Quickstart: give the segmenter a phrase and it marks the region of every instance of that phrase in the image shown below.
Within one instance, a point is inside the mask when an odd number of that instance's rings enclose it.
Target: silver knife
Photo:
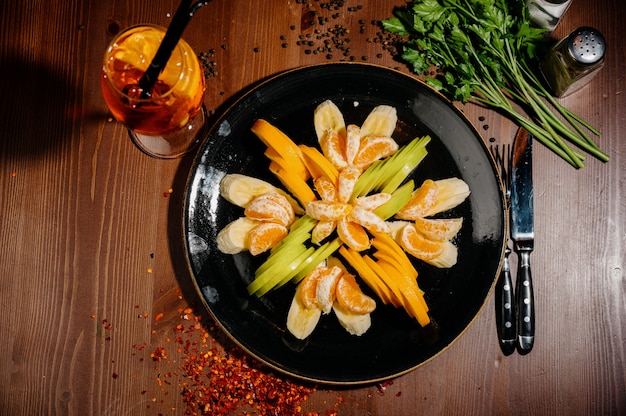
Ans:
[[[532,174],[532,137],[525,129],[520,128],[517,133],[513,144],[511,186],[511,237],[514,242],[514,249],[517,253],[519,261],[516,281],[517,325],[518,336],[517,343],[519,353],[526,354],[532,350],[534,342],[535,325],[534,300],[530,261],[530,255],[534,247],[534,204]]]

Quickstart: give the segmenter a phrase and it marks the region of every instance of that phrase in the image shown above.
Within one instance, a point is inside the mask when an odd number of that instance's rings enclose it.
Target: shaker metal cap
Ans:
[[[601,33],[590,27],[581,27],[572,32],[569,36],[568,43],[568,51],[575,60],[581,64],[587,65],[594,64],[601,60],[604,56],[605,50],[605,40]]]

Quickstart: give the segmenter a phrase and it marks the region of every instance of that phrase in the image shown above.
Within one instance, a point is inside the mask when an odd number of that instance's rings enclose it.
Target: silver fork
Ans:
[[[501,273],[496,284],[496,319],[500,346],[502,351],[506,355],[510,355],[515,351],[517,334],[516,323],[516,315],[512,280],[510,271],[509,258],[511,251],[508,241],[508,236],[505,236],[506,242],[506,246],[503,264]],[[490,150],[493,156],[499,171],[502,182],[504,186],[507,217],[508,218],[510,207],[510,189],[511,155],[511,146],[508,144],[502,144],[498,146],[491,145]]]

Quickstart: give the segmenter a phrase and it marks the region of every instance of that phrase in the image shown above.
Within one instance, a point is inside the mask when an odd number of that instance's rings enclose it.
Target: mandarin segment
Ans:
[[[317,303],[322,310],[322,313],[327,314],[331,311],[334,302],[336,298],[336,290],[337,284],[343,271],[340,267],[334,266],[330,267],[325,267],[318,281],[316,288],[316,299]]]
[[[342,217],[337,223],[337,231],[340,238],[345,244],[356,251],[364,251],[370,247],[370,239],[363,227],[351,221],[344,217]]]
[[[299,285],[299,290],[300,300],[303,305],[308,309],[315,308],[319,307],[317,300],[317,286],[323,273],[324,269],[323,267],[317,267],[307,274],[302,280]]]
[[[353,164],[355,158],[359,151],[361,140],[361,131],[359,127],[351,124],[347,127],[345,147],[345,157],[346,161],[349,165]]]
[[[354,206],[348,217],[348,219],[360,225],[373,232],[381,233],[385,233],[389,232],[389,226],[384,220],[374,213],[358,205]]]
[[[373,299],[362,292],[355,278],[355,276],[349,273],[343,273],[337,282],[336,291],[336,297],[337,301],[342,308],[350,312],[358,314],[364,314],[373,312],[376,307],[376,303]]]
[[[369,136],[362,139],[360,148],[358,153],[354,160],[353,165],[365,170],[375,161],[391,155],[399,149],[398,145],[391,137],[383,136]]]
[[[270,192],[254,198],[244,210],[244,215],[249,218],[260,221],[275,222],[287,227],[295,220],[295,215],[292,207],[287,198],[280,194],[275,192]]]
[[[316,200],[306,204],[306,213],[313,218],[325,221],[335,221],[346,216],[352,210],[352,206],[347,204],[342,204],[337,202]]]
[[[336,189],[334,184],[327,176],[321,176],[314,180],[314,186],[318,194],[322,200],[329,201],[336,201]]]
[[[324,155],[336,168],[340,170],[344,168],[348,165],[345,156],[345,138],[333,131],[327,131],[320,140],[320,146]]]
[[[361,170],[356,167],[352,166],[348,166],[342,170],[339,174],[337,186],[337,199],[339,202],[346,203],[350,200],[354,190],[354,188],[361,174]]]
[[[250,253],[255,256],[270,249],[280,242],[285,237],[286,237],[289,231],[284,225],[271,222],[267,222],[258,225],[248,232],[248,248]]]
[[[319,221],[315,226],[312,231],[311,236],[311,242],[314,244],[319,244],[328,237],[332,234],[336,227],[336,221]]]
[[[420,232],[427,238],[437,241],[444,241],[453,238],[460,230],[462,228],[463,218],[428,219],[426,218],[416,218],[413,223],[416,229]]]
[[[411,199],[408,203],[397,212],[395,216],[400,219],[415,220],[413,219],[425,217],[423,216],[434,207],[437,201],[438,193],[438,187],[436,182],[430,179],[426,179],[420,187],[416,190],[415,190]]]
[[[438,242],[426,239],[422,234],[418,232],[413,224],[408,224],[399,232],[399,244],[411,255],[422,260],[427,261],[434,259],[442,253],[444,249],[442,242]]]
[[[375,194],[356,198],[356,205],[368,210],[373,211],[383,205],[391,199],[392,195],[387,193],[379,193]]]

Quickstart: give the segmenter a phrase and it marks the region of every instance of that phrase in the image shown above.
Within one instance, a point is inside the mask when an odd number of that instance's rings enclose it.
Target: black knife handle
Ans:
[[[519,262],[518,273],[516,283],[517,311],[518,351],[521,354],[527,354],[532,350],[534,342],[535,324],[534,301],[530,262],[530,250],[522,250],[518,252]]]
[[[505,355],[510,355],[515,351],[517,334],[515,313],[514,292],[509,263],[509,255],[511,251],[508,247],[506,249],[500,278],[497,283],[496,302],[497,323],[500,346],[502,351]]]

